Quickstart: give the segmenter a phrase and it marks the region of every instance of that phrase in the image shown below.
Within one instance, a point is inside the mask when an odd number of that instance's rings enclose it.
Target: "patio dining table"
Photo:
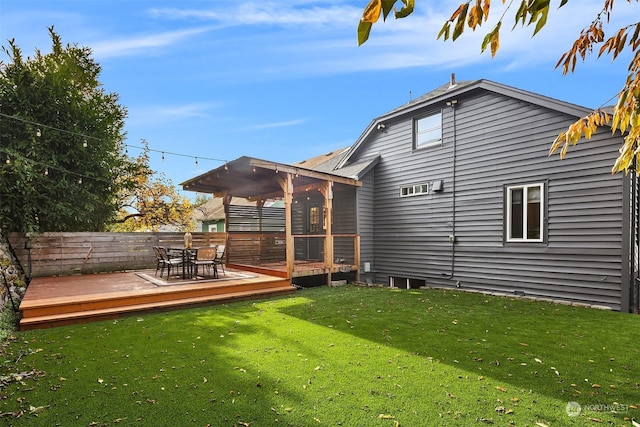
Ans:
[[[192,278],[194,270],[193,269],[193,261],[197,256],[198,248],[168,247],[168,252],[170,256],[175,257],[179,256],[182,260],[182,278],[185,279]]]

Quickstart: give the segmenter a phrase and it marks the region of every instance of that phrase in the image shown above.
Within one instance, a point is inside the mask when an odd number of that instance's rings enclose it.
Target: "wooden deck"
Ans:
[[[216,280],[183,281],[173,278],[165,285],[155,284],[140,275],[154,276],[155,270],[136,271],[128,272],[33,278],[20,305],[22,316],[20,323],[20,330],[43,328],[101,320],[105,320],[147,311],[158,311],[228,302],[233,300],[259,298],[288,294],[296,291],[289,279],[270,275],[227,268],[227,275],[220,273],[220,279]]]
[[[323,262],[315,261],[306,261],[296,260],[294,265],[293,278],[320,275],[324,275],[328,273],[341,273],[356,271],[359,266],[348,264],[334,264],[332,268],[327,267]],[[286,263],[282,262],[255,262],[250,265],[235,263],[229,265],[243,270],[281,277],[287,277]]]

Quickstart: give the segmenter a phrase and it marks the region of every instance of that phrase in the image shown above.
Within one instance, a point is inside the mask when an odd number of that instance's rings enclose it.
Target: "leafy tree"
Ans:
[[[119,195],[121,206],[114,224],[109,228],[113,231],[158,231],[162,225],[185,231],[193,229],[192,219],[193,207],[189,199],[179,194],[171,181],[162,174],[154,178],[155,173],[148,167],[149,157],[149,151],[147,143],[143,140],[144,150],[136,160],[139,166],[130,178],[136,183],[132,189],[124,189]]]
[[[91,49],[75,45],[63,45],[60,37],[51,26],[52,52],[45,55],[36,49],[34,57],[24,58],[14,39],[2,50],[11,58],[9,63],[0,62],[0,229],[11,231],[102,231],[114,217],[119,207],[118,194],[136,183],[128,178],[140,166],[122,153],[124,119],[127,110],[118,103],[118,94],[105,92],[98,79],[102,67],[91,58]]]
[[[630,51],[631,56],[626,80],[617,97],[612,116],[600,108],[572,124],[566,131],[560,133],[550,148],[550,155],[558,151],[563,159],[570,146],[576,144],[583,138],[590,139],[599,126],[610,125],[613,133],[617,130],[626,135],[618,157],[611,172],[632,171],[640,158],[640,148],[638,143],[640,136],[640,22],[631,23],[616,30],[613,34],[605,34],[604,25],[609,22],[614,8],[614,0],[603,0],[603,7],[590,24],[584,27],[570,49],[561,56],[556,66],[562,68],[563,75],[574,71],[579,58],[584,59],[596,49],[598,58],[604,55],[610,55],[613,61],[626,51]],[[518,2],[502,0],[502,8],[500,18],[495,26],[486,33],[480,48],[483,53],[488,47],[494,57],[500,47],[500,32],[505,18],[511,12],[514,18],[514,27],[535,25],[533,32],[534,37],[546,24],[552,0],[522,0]],[[470,0],[460,4],[444,24],[437,36],[438,39],[454,41],[464,33],[465,29],[475,30],[488,20],[492,5],[490,0]],[[385,20],[393,9],[396,18],[403,18],[411,14],[414,8],[414,0],[371,0],[365,8],[358,27],[358,40],[359,46],[368,39],[373,24],[379,20],[381,14]],[[558,0],[558,8],[568,5],[569,0]],[[403,4],[400,10],[394,9],[396,3]],[[639,0],[626,0],[630,4]]]

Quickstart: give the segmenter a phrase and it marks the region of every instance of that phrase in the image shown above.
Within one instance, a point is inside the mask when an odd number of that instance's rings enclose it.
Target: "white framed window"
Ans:
[[[400,197],[408,197],[426,194],[428,194],[429,188],[427,182],[422,184],[417,184],[404,186],[400,187]]]
[[[442,141],[442,113],[439,112],[434,114],[416,119],[414,122],[414,148],[423,148],[438,145],[440,145]]]
[[[544,238],[544,193],[545,195],[544,183],[537,183],[528,185],[512,186],[506,187],[506,242],[542,242]]]

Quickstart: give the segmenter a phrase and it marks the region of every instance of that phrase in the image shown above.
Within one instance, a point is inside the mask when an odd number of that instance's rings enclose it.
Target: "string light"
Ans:
[[[163,151],[162,153],[162,157],[161,158],[164,163],[165,160],[165,156]]]
[[[195,157],[195,166],[198,167],[198,157]]]
[[[42,136],[42,129],[49,129],[75,136],[84,137],[83,147],[87,148],[89,139],[100,141],[101,139],[96,137],[51,126],[14,116],[2,113],[0,113],[0,117],[4,117],[10,119],[37,126],[36,134],[37,138]],[[226,163],[229,160],[190,155],[153,149],[148,147],[141,147],[129,144],[124,144],[126,154],[128,155],[128,147],[154,152],[161,153],[164,161],[165,154],[182,157],[192,158],[192,159],[213,161]]]
[[[9,156],[10,155],[7,155],[5,163],[8,165],[12,164],[11,163],[11,160]]]

